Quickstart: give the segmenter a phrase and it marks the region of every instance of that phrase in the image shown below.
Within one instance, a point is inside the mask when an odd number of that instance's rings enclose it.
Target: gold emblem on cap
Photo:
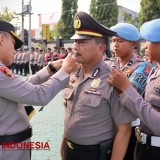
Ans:
[[[101,80],[100,78],[96,78],[92,81],[91,86],[91,87],[96,89],[97,88],[100,86]]]
[[[75,29],[79,29],[81,26],[81,21],[77,15],[76,18],[74,21],[74,27]]]

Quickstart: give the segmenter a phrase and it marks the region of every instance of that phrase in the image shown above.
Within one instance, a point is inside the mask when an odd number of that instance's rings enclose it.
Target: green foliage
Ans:
[[[61,25],[56,24],[55,26],[54,24],[54,27],[51,31],[51,39],[54,40],[59,38],[60,36],[59,28],[63,26]]]
[[[152,20],[160,17],[160,0],[141,0],[141,4],[140,2],[141,7],[140,11],[139,18],[140,25],[142,25],[144,22]]]
[[[58,23],[58,29],[60,34],[59,35],[64,39],[70,39],[70,38],[74,33],[73,22],[73,18],[74,16],[77,11],[78,5],[77,6],[78,0],[62,0],[62,14],[60,19]]]
[[[90,9],[90,15],[100,23],[106,26],[106,27],[110,27],[116,24],[117,23],[118,15],[118,11],[117,0],[91,0]]]
[[[1,13],[0,14],[0,20],[4,20],[10,22],[11,22],[14,17],[15,12],[10,12],[6,6],[5,8],[3,8]]]

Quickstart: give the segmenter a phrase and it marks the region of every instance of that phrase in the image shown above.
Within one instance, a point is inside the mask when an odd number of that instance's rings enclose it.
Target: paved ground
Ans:
[[[34,107],[36,110],[36,114],[30,121],[33,128],[33,133],[32,142],[48,142],[49,146],[50,146],[50,150],[32,150],[32,160],[61,160],[60,155],[60,146],[63,133],[63,122],[64,108],[62,94],[62,90],[49,104],[44,107],[43,111],[39,111],[39,108],[40,110],[41,106],[34,106]],[[24,79],[25,79],[25,77],[21,77]]]
[[[43,111],[38,112],[38,111],[40,107],[35,107],[35,108],[37,111],[36,115],[31,119],[31,123],[33,127],[33,134],[32,141],[35,142],[48,142],[50,147],[50,150],[33,150],[32,153],[32,160],[60,160],[60,145],[62,137],[63,131],[63,122],[64,108],[63,103],[62,92],[60,92],[48,105],[44,107]]]

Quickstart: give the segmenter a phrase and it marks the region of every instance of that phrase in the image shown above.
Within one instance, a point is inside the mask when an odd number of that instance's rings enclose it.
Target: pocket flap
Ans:
[[[73,89],[67,88],[66,88],[63,93],[64,98],[66,99],[70,99],[73,93]]]
[[[101,101],[102,97],[101,95],[85,94],[84,93],[83,101],[83,105],[92,107],[96,107],[99,106]]]

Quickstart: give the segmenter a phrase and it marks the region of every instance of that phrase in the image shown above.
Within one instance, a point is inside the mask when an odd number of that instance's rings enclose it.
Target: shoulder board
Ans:
[[[1,66],[0,69],[0,71],[4,73],[5,75],[9,77],[13,77],[12,72],[5,66]]]

